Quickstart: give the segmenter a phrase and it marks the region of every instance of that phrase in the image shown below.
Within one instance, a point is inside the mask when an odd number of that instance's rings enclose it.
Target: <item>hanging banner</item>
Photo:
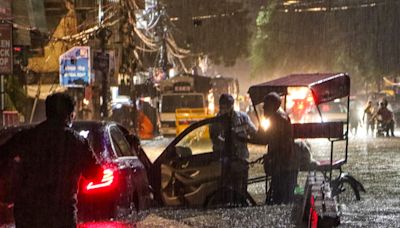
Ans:
[[[12,56],[12,25],[10,24],[0,24],[0,74],[12,74],[13,59]]]

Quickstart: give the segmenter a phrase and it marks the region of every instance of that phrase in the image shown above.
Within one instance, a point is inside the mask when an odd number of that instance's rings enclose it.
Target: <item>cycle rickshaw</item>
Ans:
[[[289,113],[292,118],[293,134],[294,138],[307,139],[319,139],[324,138],[328,140],[329,144],[329,151],[328,158],[323,160],[317,160],[309,166],[308,174],[304,191],[303,214],[305,220],[312,224],[323,227],[328,226],[334,226],[340,223],[339,215],[337,208],[336,201],[340,194],[346,191],[351,192],[356,200],[360,200],[360,191],[365,192],[363,185],[348,173],[342,171],[342,166],[347,163],[348,155],[348,149],[350,90],[350,78],[348,74],[342,73],[328,73],[318,74],[295,74],[249,87],[249,94],[256,112],[261,110],[257,106],[262,103],[264,96],[271,92],[276,92],[282,96],[283,100],[282,108]],[[342,141],[342,147],[334,147]],[[263,116],[259,112],[257,116]],[[264,120],[259,119],[260,123]]]
[[[333,226],[338,224],[340,220],[335,197],[350,187],[358,201],[360,197],[360,191],[365,191],[361,183],[348,174],[342,171],[342,167],[347,161],[348,137],[349,107],[350,77],[346,74],[339,74],[312,74],[292,75],[250,87],[249,92],[252,102],[261,122],[259,107],[265,95],[273,91],[279,93],[283,98],[282,108],[286,109],[290,107],[295,112],[293,100],[297,99],[297,104],[302,105],[304,109],[298,110],[303,112],[306,106],[306,102],[313,105],[314,110],[309,110],[310,114],[306,118],[300,117],[293,122],[293,133],[295,138],[326,138],[330,144],[330,159],[318,161],[310,168],[304,190],[303,216],[311,225],[311,221],[319,226]],[[154,162],[149,172],[149,180],[154,190],[155,198],[161,205],[168,206],[199,207],[208,207],[213,205],[222,206],[253,206],[257,204],[248,192],[244,195],[237,192],[220,184],[223,177],[221,163],[221,154],[213,152],[213,147],[210,137],[211,126],[224,120],[224,116],[218,116],[194,123],[187,128],[173,140]],[[322,106],[331,102],[336,102],[337,98],[344,101],[345,106],[341,105],[341,111],[337,117],[331,113],[326,116],[322,115],[326,108]],[[344,142],[343,158],[337,158],[334,154],[334,145],[338,142]],[[266,180],[266,176],[249,179],[249,184]],[[233,195],[237,201],[233,203],[224,201],[227,195]],[[333,178],[334,170],[339,171],[337,177]],[[332,105],[327,108],[334,109],[337,105]]]

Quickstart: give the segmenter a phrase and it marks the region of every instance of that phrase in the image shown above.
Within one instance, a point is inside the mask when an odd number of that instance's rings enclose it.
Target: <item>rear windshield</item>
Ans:
[[[94,152],[98,158],[103,159],[103,157],[102,152],[107,151],[106,144],[110,144],[105,141],[109,138],[104,136],[106,136],[105,129],[102,127],[96,127],[89,125],[79,126],[73,125],[73,129],[77,131],[81,136],[87,139]]]
[[[203,102],[203,96],[199,94],[195,95],[191,94],[192,95],[184,94],[180,94],[178,95],[165,95],[162,97],[161,106],[162,104],[161,111],[164,112],[175,112],[176,109],[181,108],[203,108],[204,103]]]

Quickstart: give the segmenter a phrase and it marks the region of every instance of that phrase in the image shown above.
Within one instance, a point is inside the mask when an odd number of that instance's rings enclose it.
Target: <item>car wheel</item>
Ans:
[[[139,211],[138,202],[138,195],[136,192],[132,192],[134,193],[131,193],[126,196],[120,198],[119,202],[115,205],[114,210],[114,218],[118,220],[136,220]]]

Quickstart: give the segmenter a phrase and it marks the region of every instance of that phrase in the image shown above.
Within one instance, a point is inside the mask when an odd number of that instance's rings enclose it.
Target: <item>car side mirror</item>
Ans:
[[[184,158],[192,156],[192,152],[190,148],[189,147],[177,146],[176,148],[176,152],[179,158]]]

